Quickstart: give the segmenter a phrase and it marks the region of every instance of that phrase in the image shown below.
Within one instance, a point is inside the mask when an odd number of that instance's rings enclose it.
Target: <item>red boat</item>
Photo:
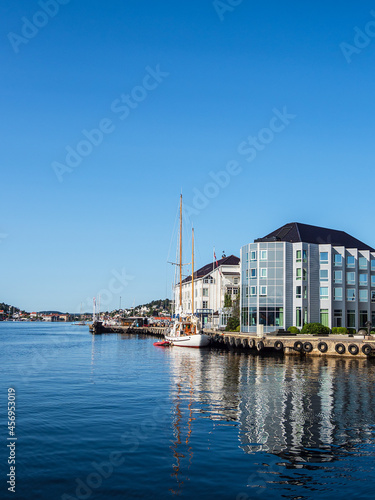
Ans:
[[[171,345],[170,344],[170,342],[165,340],[163,341],[161,341],[153,343],[154,346],[163,346],[163,347]]]

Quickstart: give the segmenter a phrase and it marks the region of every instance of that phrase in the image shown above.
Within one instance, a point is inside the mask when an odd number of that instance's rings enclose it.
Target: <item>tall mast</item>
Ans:
[[[192,228],[192,317],[194,314],[194,228]]]
[[[180,295],[179,299],[180,311],[181,314],[182,310],[182,193],[180,196],[180,224],[179,245],[179,257],[180,277]]]

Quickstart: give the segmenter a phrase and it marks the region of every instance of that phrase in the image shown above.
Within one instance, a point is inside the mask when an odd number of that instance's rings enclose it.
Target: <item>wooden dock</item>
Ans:
[[[215,347],[238,350],[242,350],[254,353],[269,353],[273,352],[286,355],[336,356],[341,357],[353,357],[360,358],[375,357],[375,338],[371,337],[350,337],[346,335],[315,336],[309,335],[267,335],[260,337],[247,333],[233,332],[220,332],[213,330],[205,330],[205,333],[211,337],[211,345]],[[128,326],[109,326],[97,325],[97,328],[89,327],[92,334],[111,334],[115,333],[119,334],[123,333],[132,334],[144,334],[162,338],[166,332],[167,328],[147,326],[140,327]]]

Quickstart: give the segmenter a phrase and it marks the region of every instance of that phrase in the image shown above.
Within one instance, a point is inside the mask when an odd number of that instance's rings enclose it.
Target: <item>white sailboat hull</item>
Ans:
[[[192,335],[172,336],[165,335],[165,339],[175,346],[188,347],[194,347],[196,348],[208,346],[210,342],[210,336],[203,334],[196,334]]]

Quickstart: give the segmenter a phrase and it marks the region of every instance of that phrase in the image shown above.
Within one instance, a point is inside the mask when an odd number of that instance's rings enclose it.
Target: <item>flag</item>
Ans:
[[[218,268],[220,276],[222,276],[221,270],[220,270],[218,262],[216,256],[215,249],[214,251],[214,260],[216,264],[217,269]]]

